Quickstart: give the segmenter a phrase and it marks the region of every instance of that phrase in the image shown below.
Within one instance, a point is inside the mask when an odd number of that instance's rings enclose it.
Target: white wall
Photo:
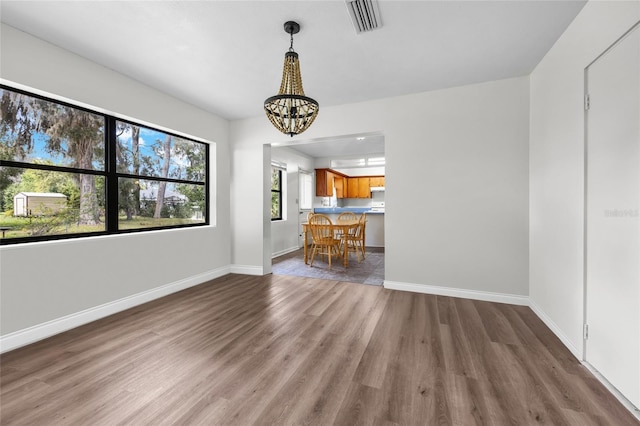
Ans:
[[[589,1],[530,76],[531,96],[530,173],[530,296],[533,308],[559,336],[578,358],[582,358],[582,329],[584,310],[583,274],[584,148],[584,114],[583,103],[585,67],[635,23],[640,19],[640,2]]]
[[[299,168],[313,173],[313,159],[290,149],[285,147],[271,147],[271,160],[287,164],[286,183],[286,188],[285,192],[286,200],[285,204],[286,212],[284,221],[271,221],[271,234],[272,256],[276,256],[282,254],[295,250],[299,248],[299,216],[298,210],[299,188]]]
[[[78,56],[2,24],[1,31],[2,60],[0,74],[4,83],[13,82],[46,94],[57,96],[101,110],[209,141],[215,142],[211,163],[212,215],[215,219],[215,226],[63,241],[13,245],[0,248],[1,262],[0,280],[1,334],[6,345],[8,335],[71,315],[74,319],[66,324],[73,326],[83,319],[81,311],[93,309],[144,293],[148,296],[158,294],[163,286],[189,285],[229,271],[230,260],[229,175],[228,121],[184,103]]]
[[[385,135],[387,206],[385,217],[386,255],[385,272],[387,285],[408,285],[411,289],[434,291],[434,286],[465,291],[467,296],[485,293],[515,296],[508,301],[525,302],[528,291],[528,150],[529,84],[527,76],[493,82],[342,106],[322,108],[313,126],[298,138],[308,140],[359,133],[378,132]],[[266,235],[261,215],[265,208],[266,186],[262,179],[262,144],[286,141],[288,136],[279,134],[264,117],[231,122],[232,158],[232,214],[243,226],[232,226],[232,263],[240,265],[255,265],[257,270],[263,266],[263,253],[255,242],[255,235]]]

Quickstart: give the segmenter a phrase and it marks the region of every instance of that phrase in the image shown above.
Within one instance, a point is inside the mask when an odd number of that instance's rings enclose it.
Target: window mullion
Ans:
[[[118,231],[118,180],[117,171],[116,148],[117,143],[116,130],[116,121],[114,117],[106,116],[105,147],[105,160],[107,176],[106,177],[106,203],[105,219],[107,232],[112,233]]]

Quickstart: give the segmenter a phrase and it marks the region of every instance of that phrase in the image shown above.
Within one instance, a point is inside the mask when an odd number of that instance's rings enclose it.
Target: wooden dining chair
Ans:
[[[310,263],[310,267],[312,267],[316,254],[324,255],[328,257],[329,270],[332,268],[332,257],[335,256],[340,257],[340,244],[341,240],[334,235],[334,227],[329,217],[321,214],[314,214],[309,220],[309,227],[311,231],[312,239],[312,250]]]
[[[347,250],[347,256],[350,251],[356,253],[357,260],[360,262],[365,258],[364,237],[365,228],[366,220],[366,213],[363,213],[360,217],[358,221],[358,225],[349,231],[344,239],[345,243],[344,250]]]
[[[358,220],[359,216],[352,212],[344,212],[339,214],[337,220],[340,221],[354,220]],[[337,238],[341,239],[341,241],[345,241],[343,237],[343,233],[342,229],[338,229],[336,232],[337,234]],[[341,242],[341,250],[344,250],[343,243]],[[350,232],[355,233],[355,229],[354,229]]]
[[[365,240],[366,222],[367,222],[366,217],[366,213],[362,213],[362,214],[359,219],[360,230],[359,233],[359,245],[362,252],[362,254],[363,260],[366,256]]]
[[[352,212],[342,212],[344,213],[340,213],[337,219],[340,220],[357,220],[359,219],[358,215]]]

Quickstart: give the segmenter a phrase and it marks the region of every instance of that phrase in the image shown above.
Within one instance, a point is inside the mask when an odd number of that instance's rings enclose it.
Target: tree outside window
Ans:
[[[282,209],[282,193],[283,195],[282,184],[283,170],[279,168],[272,167],[271,180],[271,220],[283,220]]]

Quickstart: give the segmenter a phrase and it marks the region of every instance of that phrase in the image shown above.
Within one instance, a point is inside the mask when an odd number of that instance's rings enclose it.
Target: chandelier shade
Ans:
[[[305,95],[302,83],[299,58],[298,54],[293,49],[293,34],[299,32],[299,24],[290,21],[284,24],[285,31],[291,35],[291,45],[289,51],[285,53],[282,80],[280,89],[277,95],[267,98],[264,103],[265,113],[270,121],[279,131],[292,137],[305,131],[313,122],[317,116],[319,109],[319,105],[317,101]]]

